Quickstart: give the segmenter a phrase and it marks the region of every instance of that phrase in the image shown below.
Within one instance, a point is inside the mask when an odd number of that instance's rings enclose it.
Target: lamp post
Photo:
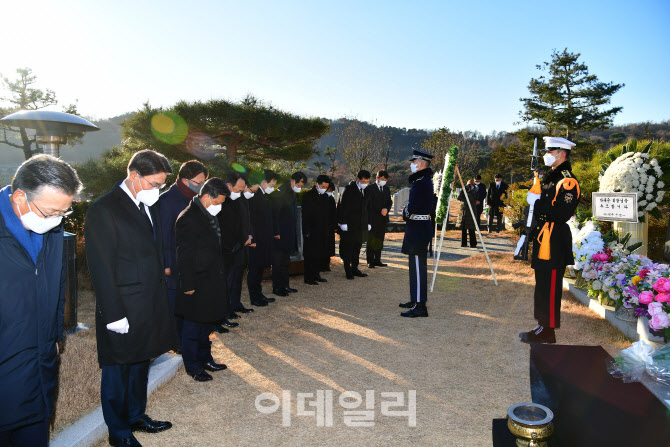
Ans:
[[[38,110],[24,110],[6,116],[0,119],[1,123],[6,125],[27,128],[36,130],[36,143],[44,146],[44,153],[51,155],[59,158],[60,146],[67,143],[68,134],[100,130],[98,127],[86,120],[75,115],[62,112]]]

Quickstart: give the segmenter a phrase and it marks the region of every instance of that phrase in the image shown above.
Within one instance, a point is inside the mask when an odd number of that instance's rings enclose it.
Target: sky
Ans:
[[[153,106],[168,107],[181,100],[242,99],[249,93],[281,110],[301,115],[335,119],[345,116],[384,125],[422,129],[449,128],[453,130],[510,131],[519,128],[520,98],[528,96],[528,81],[541,74],[535,66],[549,60],[554,49],[581,53],[581,59],[601,81],[626,84],[612,99],[611,105],[624,107],[614,124],[670,120],[670,0],[608,1],[392,1],[257,1],[253,0],[129,1],[38,1],[8,0],[2,3],[0,73],[13,80],[17,68],[29,66],[37,77],[36,87],[55,90],[61,106],[76,102],[81,115],[94,119],[104,119],[140,109],[147,100]]]

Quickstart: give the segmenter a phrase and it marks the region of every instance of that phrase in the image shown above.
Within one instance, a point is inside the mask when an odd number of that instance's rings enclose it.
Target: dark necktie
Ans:
[[[149,211],[145,204],[142,201],[138,206],[140,211],[143,215],[146,220],[146,221],[150,226],[154,235],[154,239],[155,237],[155,233],[154,229],[153,224],[149,216]]]

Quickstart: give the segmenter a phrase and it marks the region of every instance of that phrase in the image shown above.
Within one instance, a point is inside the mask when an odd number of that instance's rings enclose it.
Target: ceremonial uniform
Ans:
[[[535,270],[534,316],[539,326],[531,332],[521,334],[522,341],[533,342],[555,342],[554,328],[560,328],[560,315],[562,292],[562,279],[566,266],[573,264],[572,237],[567,221],[574,215],[580,199],[580,185],[571,170],[571,163],[566,160],[546,172],[541,182],[541,194],[534,204],[534,215],[537,225],[533,235],[533,250],[531,267]],[[568,150],[575,144],[561,138],[545,137],[546,152],[558,149]]]
[[[405,232],[401,253],[409,255],[410,302],[401,304],[400,307],[411,307],[410,311],[400,314],[408,317],[427,316],[426,306],[427,296],[427,263],[428,247],[433,235],[433,224],[430,217],[434,212],[436,203],[432,184],[433,171],[428,167],[412,174],[409,178],[410,186],[409,200],[402,213],[403,218],[406,222]],[[430,161],[433,157],[425,152],[414,150],[413,160],[418,160]]]

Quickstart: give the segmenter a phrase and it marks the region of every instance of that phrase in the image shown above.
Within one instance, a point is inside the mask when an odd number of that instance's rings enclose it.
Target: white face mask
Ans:
[[[327,192],[327,194],[329,197],[333,197],[333,192]]]
[[[220,212],[222,208],[222,204],[214,205],[214,203],[213,205],[210,197],[210,206],[206,208],[209,213],[213,216],[215,216]]]
[[[32,211],[22,215],[19,209],[20,220],[24,226],[29,230],[39,234],[43,234],[54,228],[60,224],[62,220],[62,217],[52,217],[40,218],[37,214]],[[19,207],[17,203],[17,210]]]
[[[551,166],[555,163],[556,159],[553,155],[547,153],[545,155],[544,153],[543,159],[546,167],[547,166]]]
[[[365,190],[363,189],[367,188],[368,184],[365,184],[359,183],[359,186],[361,190]]]
[[[158,188],[152,188],[148,190],[143,189],[138,192],[136,190],[133,182],[131,180],[131,185],[136,195],[136,199],[141,202],[145,204],[146,206],[150,207],[156,203],[159,199],[160,191]],[[141,186],[141,180],[140,183]]]
[[[244,197],[247,199],[251,199],[254,195],[254,193],[249,191],[245,191],[244,193]]]
[[[410,165],[410,169],[412,173],[416,173],[418,170],[417,165],[415,163],[411,163]]]
[[[241,193],[237,192],[231,192],[230,196],[231,200],[236,200],[241,197]]]
[[[269,187],[264,188],[265,195],[266,194],[270,194],[275,190],[273,189],[275,188],[267,186]]]
[[[499,181],[494,182],[496,183],[496,186],[500,186],[501,184],[501,182]]]
[[[478,185],[481,183],[478,181],[473,182],[476,184],[474,185]]]
[[[292,190],[296,193],[300,193],[301,189],[300,187],[294,186],[293,185]]]
[[[378,185],[383,187],[384,186],[386,185],[387,181],[381,180],[379,180],[378,183]]]
[[[319,195],[323,195],[326,191],[326,189],[318,188],[317,186],[317,191]]]

